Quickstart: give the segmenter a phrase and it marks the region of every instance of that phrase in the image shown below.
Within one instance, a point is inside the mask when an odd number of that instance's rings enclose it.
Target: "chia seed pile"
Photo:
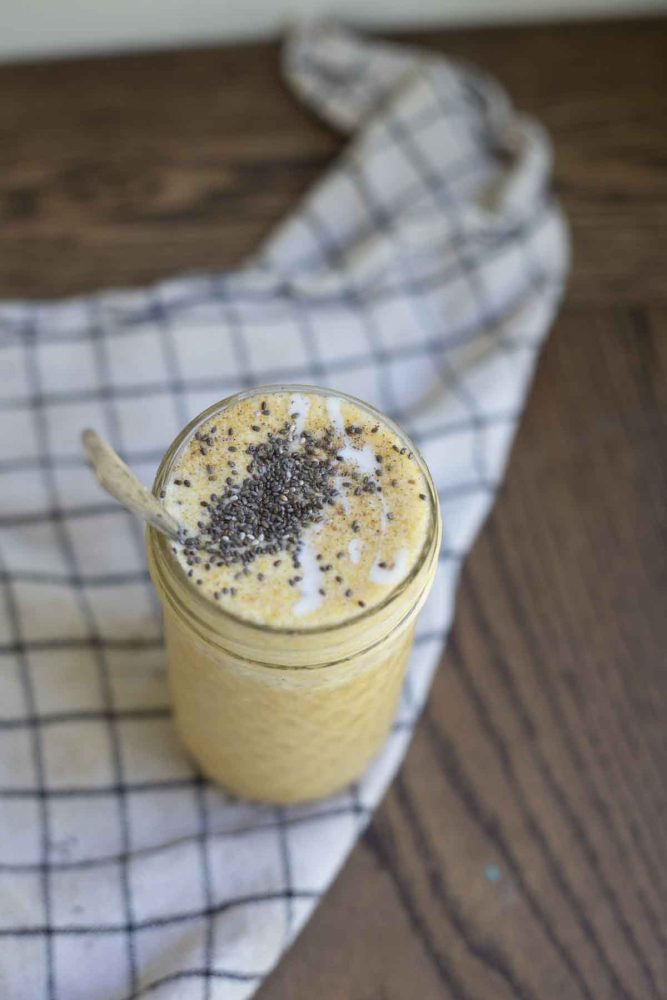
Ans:
[[[329,427],[318,437],[304,430],[297,440],[294,423],[290,418],[278,432],[268,432],[266,442],[248,445],[245,451],[248,460],[245,466],[246,476],[240,483],[235,482],[236,472],[226,477],[224,492],[212,492],[207,500],[200,501],[205,515],[197,524],[200,533],[183,538],[187,564],[193,567],[208,557],[206,568],[236,564],[247,565],[260,556],[285,552],[291,555],[294,567],[299,568],[298,550],[303,532],[307,527],[321,521],[326,507],[334,506],[337,493],[333,481],[342,459],[334,442],[334,432]],[[344,484],[357,495],[381,490],[374,478],[354,472]],[[214,427],[205,435],[194,435],[200,444],[200,454],[206,455],[218,430]],[[348,433],[359,433],[362,428],[350,427]],[[216,480],[211,473],[208,480]],[[228,451],[237,451],[232,445]],[[353,530],[359,529],[355,521]]]

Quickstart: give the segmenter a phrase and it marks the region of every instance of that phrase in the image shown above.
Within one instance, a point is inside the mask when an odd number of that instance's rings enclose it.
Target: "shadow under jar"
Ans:
[[[331,621],[296,626],[257,621],[236,611],[232,601],[220,606],[189,578],[170,541],[150,527],[147,532],[148,566],[163,607],[169,681],[176,725],[182,741],[203,772],[233,794],[255,800],[281,804],[311,800],[335,793],[356,779],[379,750],[394,719],[417,618],[435,577],[441,540],[441,522],[437,494],[426,465],[411,441],[397,425],[365,403],[343,394],[309,386],[268,386],[230,397],[204,411],[181,432],[163,458],[152,489],[158,497],[165,491],[186,448],[214,416],[222,421],[243,402],[277,401],[284,397],[324,401],[320,405],[349,407],[397,443],[394,452],[407,451],[425,491],[418,496],[428,514],[422,543],[401,580],[372,605],[362,609],[355,603],[347,616]]]

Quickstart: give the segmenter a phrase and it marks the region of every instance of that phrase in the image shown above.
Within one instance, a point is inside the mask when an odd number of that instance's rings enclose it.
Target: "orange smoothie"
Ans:
[[[204,772],[235,794],[276,803],[302,801],[333,793],[357,778],[385,738],[395,712],[418,613],[435,574],[440,538],[440,520],[436,494],[423,460],[400,429],[376,411],[353,398],[310,386],[267,387],[230,398],[201,414],[173,443],[160,467],[154,489],[185,530],[179,545],[148,529],[148,548],[152,576],[163,603],[170,679],[176,723],[185,744]]]

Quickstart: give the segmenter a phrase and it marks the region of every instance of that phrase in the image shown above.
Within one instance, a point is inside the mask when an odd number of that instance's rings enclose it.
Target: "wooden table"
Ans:
[[[566,303],[544,352],[502,493],[463,574],[456,625],[426,713],[398,779],[349,863],[295,947],[260,993],[262,1000],[510,1000],[667,997],[667,663],[667,433],[667,23],[647,22],[423,34],[418,40],[480,64],[503,79],[519,106],[540,116],[555,139],[557,186],[573,226],[575,263]],[[0,296],[58,296],[109,285],[137,284],[189,268],[226,268],[248,253],[335,156],[343,141],[301,109],[279,83],[276,45],[0,69]]]

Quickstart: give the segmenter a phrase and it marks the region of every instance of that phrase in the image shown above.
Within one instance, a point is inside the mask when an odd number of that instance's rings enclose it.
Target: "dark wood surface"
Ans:
[[[262,1000],[505,1000],[560,1000],[667,997],[667,144],[667,23],[649,22],[421,34],[419,41],[477,62],[503,79],[518,105],[541,116],[555,139],[557,185],[573,226],[575,262],[567,300],[545,349],[502,493],[463,574],[455,628],[430,700],[399,778],[345,869],[298,942],[260,993]],[[336,155],[342,141],[300,108],[279,84],[277,47],[263,46],[0,69],[0,296],[58,296],[112,284],[139,284],[186,268],[224,268],[242,259]]]

